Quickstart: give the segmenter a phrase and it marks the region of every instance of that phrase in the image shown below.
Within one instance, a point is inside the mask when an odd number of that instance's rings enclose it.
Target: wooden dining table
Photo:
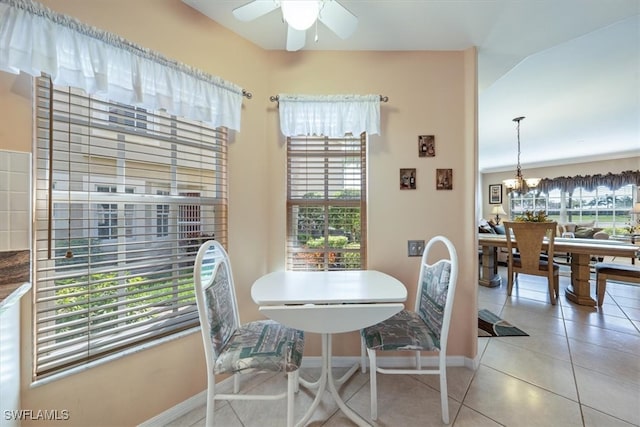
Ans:
[[[590,286],[590,278],[591,274],[590,263],[591,257],[601,257],[605,256],[634,258],[638,256],[639,247],[633,244],[612,240],[607,240],[572,238],[563,238],[559,237],[554,239],[554,251],[571,253],[571,283],[567,288],[565,292],[567,299],[580,305],[595,306],[597,301],[591,297]],[[501,285],[501,279],[497,272],[497,265],[496,248],[507,247],[506,236],[486,233],[481,233],[478,237],[478,243],[482,248],[482,265],[479,283],[484,286],[492,287]],[[547,245],[543,243],[543,251]]]

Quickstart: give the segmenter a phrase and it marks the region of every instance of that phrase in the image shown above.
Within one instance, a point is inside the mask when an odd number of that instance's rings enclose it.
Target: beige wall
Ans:
[[[474,162],[475,114],[466,115],[467,104],[474,105],[475,99],[474,77],[465,75],[466,68],[475,62],[475,55],[457,52],[305,52],[299,55],[279,51],[270,53],[270,86],[275,93],[379,93],[389,97],[389,102],[381,105],[381,135],[370,136],[368,159],[368,266],[394,275],[408,287],[410,307],[414,304],[419,259],[406,257],[408,239],[427,239],[437,234],[444,234],[453,240],[461,259],[475,259],[472,253],[474,234],[469,212],[473,212],[475,183]],[[269,175],[272,201],[270,205],[271,227],[269,235],[270,269],[284,268],[286,154],[283,137],[279,131],[277,111],[273,105],[269,113],[269,158],[272,168]],[[461,271],[450,354],[473,357],[475,350],[475,304],[474,269],[466,262]],[[357,333],[335,337],[334,354],[353,355],[359,351]],[[418,138],[419,134],[434,134],[436,139],[436,158],[418,158]],[[436,168],[453,168],[453,191],[435,191]],[[417,190],[399,191],[399,168],[416,168]],[[306,341],[318,355],[319,341],[315,339]],[[467,86],[474,88],[472,94],[466,91]]]
[[[640,169],[640,156],[611,160],[605,160],[594,162],[589,162],[570,164],[559,166],[539,167],[533,168],[523,167],[522,170],[524,177],[553,178],[564,176],[591,175],[598,174],[617,173],[630,170],[636,170]],[[515,174],[515,165],[512,171],[488,173],[481,174],[480,182],[480,186],[482,205],[481,217],[487,219],[491,218],[490,210],[492,205],[489,204],[488,187],[493,184],[502,184],[502,180],[514,178]],[[503,206],[507,214],[509,205],[505,189],[503,185]]]
[[[44,0],[45,5],[180,61],[233,82],[253,93],[253,99],[243,101],[242,130],[233,136],[229,152],[229,252],[232,259],[242,319],[251,320],[261,317],[250,297],[250,284],[260,275],[284,266],[285,200],[285,160],[284,139],[280,133],[276,106],[268,97],[280,93],[378,93],[389,96],[389,102],[381,105],[382,134],[369,138],[369,267],[391,273],[407,285],[410,297],[408,303],[413,304],[419,259],[406,257],[407,239],[427,239],[441,233],[453,239],[462,262],[448,354],[473,359],[476,353],[476,281],[477,268],[475,223],[476,167],[476,50],[462,52],[299,52],[263,51],[187,7],[178,0],[91,0]],[[29,295],[23,300],[23,383],[22,404],[25,409],[69,409],[72,419],[59,423],[66,426],[135,425],[205,389],[205,372],[200,336],[196,334],[124,357],[58,380],[31,387],[31,305]],[[0,73],[0,109],[11,113],[0,115],[0,149],[32,150],[31,78]],[[334,354],[354,356],[360,352],[356,333],[335,336]],[[436,158],[418,158],[417,135],[436,135]],[[453,191],[435,191],[435,168],[453,168]],[[417,168],[417,190],[399,191],[399,168]],[[305,355],[319,356],[318,339],[310,333]]]

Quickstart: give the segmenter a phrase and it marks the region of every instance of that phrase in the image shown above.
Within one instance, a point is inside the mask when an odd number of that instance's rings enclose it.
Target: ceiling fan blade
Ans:
[[[250,21],[266,14],[274,10],[279,7],[279,3],[274,0],[255,0],[237,8],[232,11],[235,18],[241,21]]]
[[[297,30],[288,25],[287,35],[286,48],[287,51],[297,51],[304,47],[306,40],[306,30]]]
[[[352,35],[357,28],[358,18],[343,6],[334,0],[325,0],[318,19],[341,38],[346,39]]]

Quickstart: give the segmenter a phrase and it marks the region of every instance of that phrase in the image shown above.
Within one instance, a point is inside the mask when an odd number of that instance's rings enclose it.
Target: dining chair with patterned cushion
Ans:
[[[456,249],[448,238],[441,236],[436,236],[427,243],[421,260],[415,307],[413,311],[405,309],[388,319],[377,324],[361,330],[363,355],[362,366],[364,371],[366,363],[364,352],[368,355],[370,372],[371,410],[371,420],[377,420],[377,374],[439,375],[442,419],[445,424],[449,424],[448,398],[446,372],[446,353],[449,329],[458,273],[458,261]],[[376,357],[380,351],[414,351],[414,366],[406,368],[384,368],[379,366]],[[436,368],[422,368],[421,352],[438,352]],[[449,255],[429,264],[432,256],[431,249],[438,243],[444,244]]]
[[[507,294],[511,296],[514,283],[519,274],[526,274],[546,277],[547,279],[551,304],[555,305],[559,292],[559,265],[553,262],[555,253],[554,245],[557,227],[557,222],[505,222],[507,246],[509,254],[514,254],[516,249],[518,256],[510,256],[507,262],[508,276]],[[541,257],[542,252],[546,252],[546,256]],[[546,251],[544,246],[545,242],[547,246]]]
[[[294,403],[294,394],[298,389],[298,370],[301,364],[304,346],[304,336],[302,331],[286,327],[272,320],[261,320],[242,324],[240,320],[230,262],[227,252],[219,242],[210,240],[200,246],[194,266],[194,283],[207,367],[207,393],[206,426],[214,426],[214,416],[215,400],[268,400],[287,399],[287,426],[293,426]],[[281,372],[287,374],[287,390],[276,394],[240,394],[240,374],[252,374],[264,372]],[[233,374],[233,393],[225,394],[216,392],[216,375]]]

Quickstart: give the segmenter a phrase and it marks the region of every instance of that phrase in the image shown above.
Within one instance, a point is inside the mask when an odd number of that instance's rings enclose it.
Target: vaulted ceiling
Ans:
[[[531,167],[640,156],[640,0],[338,0],[341,4],[358,17],[358,27],[350,38],[342,40],[321,23],[317,25],[318,40],[314,42],[315,28],[308,30],[305,50],[461,50],[478,46],[479,90],[479,167],[482,172],[513,170],[517,153],[514,117],[525,116],[521,124],[521,165]],[[182,0],[215,21],[265,49],[285,50],[286,24],[279,9],[247,23],[235,19],[231,11],[251,0]]]

